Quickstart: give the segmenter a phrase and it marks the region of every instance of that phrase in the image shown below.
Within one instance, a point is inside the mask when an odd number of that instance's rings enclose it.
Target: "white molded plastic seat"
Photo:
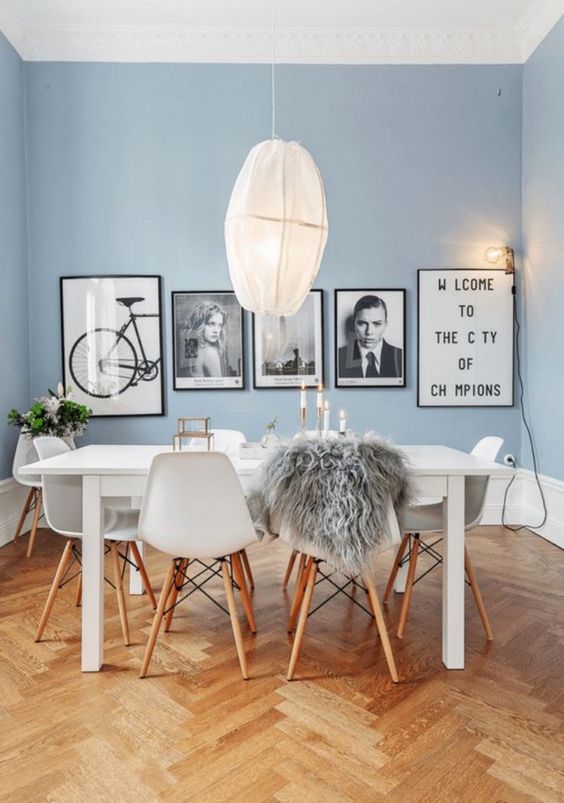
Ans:
[[[38,628],[35,640],[40,640],[49,617],[57,593],[73,562],[80,557],[75,544],[82,539],[82,480],[81,476],[63,475],[42,475],[44,509],[47,522],[50,528],[68,539],[56,572]],[[129,555],[120,555],[117,545],[125,541],[131,550],[153,608],[156,608],[156,603],[142,559],[136,544],[139,514],[130,508],[105,508],[104,513],[104,538],[110,542],[114,573],[114,578],[124,642],[129,646],[129,632],[125,602],[120,557],[127,561]],[[45,460],[70,451],[70,447],[62,439],[54,437],[39,437],[34,440],[36,450],[40,460]],[[79,583],[76,596],[76,604],[80,605],[82,582],[82,573],[79,569]]]
[[[240,482],[233,466],[227,455],[220,452],[200,452],[181,451],[159,454],[153,459],[147,480],[139,523],[139,533],[141,538],[155,548],[169,555],[172,559],[163,587],[141,671],[141,677],[145,677],[163,617],[171,613],[185,578],[186,566],[190,560],[220,560],[229,610],[243,677],[247,677],[246,662],[233,594],[228,556],[231,560],[251,629],[256,629],[240,560],[240,553],[257,539]]]
[[[27,515],[33,510],[34,514],[27,547],[27,557],[31,556],[35,540],[38,523],[42,508],[42,490],[41,477],[37,475],[24,475],[20,473],[21,467],[37,461],[37,453],[34,446],[34,440],[20,433],[15,451],[12,470],[14,479],[20,484],[30,488],[20,516],[14,537],[14,541],[18,538],[22,530]]]
[[[397,632],[399,638],[403,638],[408,615],[413,587],[417,580],[415,576],[418,555],[419,551],[427,552],[435,559],[435,564],[431,569],[442,562],[442,558],[433,548],[442,538],[439,538],[429,545],[420,537],[444,530],[443,504],[439,503],[415,506],[406,511],[402,518],[401,524],[404,535],[396,555],[384,594],[384,603],[389,598],[400,566],[409,558],[409,568]],[[489,480],[489,475],[483,476],[469,476],[465,478],[465,532],[479,525],[483,515]],[[493,632],[485,608],[473,566],[467,549],[465,547],[465,569],[488,640],[493,640]],[[503,438],[495,436],[486,436],[476,443],[470,453],[486,461],[494,462],[503,444]]]

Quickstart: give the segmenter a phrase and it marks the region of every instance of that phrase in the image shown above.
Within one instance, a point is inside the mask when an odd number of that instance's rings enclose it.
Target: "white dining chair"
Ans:
[[[442,502],[414,506],[406,511],[401,523],[404,534],[396,555],[384,594],[383,601],[387,602],[393,588],[399,569],[405,562],[409,562],[405,590],[403,596],[397,632],[398,638],[403,638],[408,617],[414,584],[430,571],[442,563],[442,556],[435,548],[442,538],[436,534],[444,529],[443,507]],[[465,532],[479,526],[483,515],[489,480],[487,476],[466,476],[465,481]],[[467,548],[465,546],[465,570],[488,641],[493,639],[493,633],[476,577],[475,571]],[[495,461],[503,443],[503,438],[495,436],[487,436],[477,441],[470,454],[490,462]],[[434,562],[418,579],[416,576],[418,555],[422,552],[432,558]],[[423,536],[434,536],[434,540],[429,544]]]
[[[212,444],[212,451],[222,452],[231,457],[238,458],[240,454],[240,445],[247,442],[246,436],[240,431],[228,429],[211,429],[213,435]],[[248,556],[246,550],[242,550],[240,558],[251,590],[255,589],[254,577]],[[190,449],[198,451],[207,451],[207,446],[202,440],[194,439],[190,442]]]
[[[67,475],[42,475],[43,502],[47,523],[52,530],[66,537],[67,541],[57,568],[37,630],[34,641],[40,641],[49,618],[58,590],[78,574],[78,583],[75,603],[80,606],[82,582],[80,542],[82,537],[82,477]],[[115,587],[124,642],[129,647],[130,641],[122,574],[122,560],[133,565],[128,556],[130,547],[152,607],[156,609],[156,601],[140,554],[136,544],[139,513],[130,508],[120,509],[105,508],[105,539],[108,543],[108,550],[111,554],[113,567],[113,583]],[[37,437],[34,442],[40,461],[69,452],[70,448],[62,439],[54,437]],[[126,543],[125,555],[118,550],[121,543]],[[79,567],[76,573],[69,576],[75,562]]]
[[[37,461],[37,455],[34,445],[34,439],[20,434],[15,451],[12,470],[13,476],[16,481],[29,489],[17,526],[14,537],[14,541],[20,536],[27,515],[33,510],[33,518],[27,546],[26,556],[30,558],[34,546],[38,524],[42,509],[42,485],[40,476],[24,475],[20,473],[21,467]]]
[[[364,607],[346,592],[346,588],[351,585],[364,588],[368,598],[371,613],[376,621],[377,627],[391,678],[396,684],[399,680],[394,656],[371,570],[367,569],[361,577],[348,576],[344,585],[340,587],[331,579],[334,570],[330,557],[320,552],[319,543],[314,544],[313,540],[308,544],[307,533],[294,533],[283,518],[274,523],[274,530],[282,540],[291,545],[299,541],[301,549],[292,551],[300,555],[300,566],[296,581],[293,601],[288,624],[288,632],[295,632],[287,674],[288,681],[293,679],[299,656],[306,625],[310,610],[314,590],[319,581],[318,572],[323,580],[328,580],[337,590],[332,596],[341,591],[358,605]],[[400,533],[396,515],[391,502],[388,507],[388,538],[397,543]],[[329,566],[329,575],[320,570],[320,566],[326,562]],[[389,542],[387,538],[384,549],[388,548]],[[371,560],[376,557],[373,553]]]
[[[156,641],[163,619],[167,619],[166,626],[183,589],[190,586],[187,596],[218,573],[212,568],[219,564],[223,578],[229,613],[242,675],[248,679],[246,660],[233,591],[233,579],[237,583],[248,622],[253,633],[257,631],[240,558],[240,552],[256,540],[256,535],[237,474],[228,456],[220,452],[185,452],[158,454],[153,460],[148,477],[140,515],[139,534],[142,540],[171,557],[143,660],[140,677],[146,677]],[[189,563],[203,564],[208,569],[212,560],[211,576],[198,583],[186,575]],[[207,595],[210,599],[223,608],[211,595]]]

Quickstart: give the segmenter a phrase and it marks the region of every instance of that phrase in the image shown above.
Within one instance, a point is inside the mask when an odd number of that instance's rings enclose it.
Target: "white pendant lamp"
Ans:
[[[293,315],[301,307],[317,276],[327,239],[328,229],[324,187],[319,171],[310,153],[298,143],[280,140],[274,136],[274,53],[272,63],[272,139],[259,143],[249,153],[234,186],[225,219],[225,239],[230,278],[238,300],[244,308],[258,314]],[[273,11],[273,51],[274,47],[274,15]]]

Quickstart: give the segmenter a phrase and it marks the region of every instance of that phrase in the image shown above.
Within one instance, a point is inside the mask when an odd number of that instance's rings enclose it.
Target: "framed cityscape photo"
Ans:
[[[102,275],[61,277],[60,281],[63,375],[64,386],[71,386],[73,399],[91,408],[94,416],[164,415],[164,393],[162,345],[161,276]]]
[[[220,389],[239,390],[244,389],[244,312],[233,291],[184,291],[172,293],[172,313],[174,370],[173,385],[175,390],[195,390]]]
[[[405,387],[405,331],[405,289],[336,289],[335,294],[335,341],[336,387]]]
[[[277,316],[253,315],[253,379],[255,389],[300,387],[303,383],[306,387],[313,387],[323,382],[324,366],[323,339],[323,290],[311,290],[298,312],[291,316]]]

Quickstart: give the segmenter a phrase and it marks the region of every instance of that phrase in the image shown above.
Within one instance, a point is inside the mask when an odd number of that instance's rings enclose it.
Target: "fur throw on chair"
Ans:
[[[331,438],[298,438],[289,445],[279,447],[265,463],[258,479],[248,497],[248,504],[258,533],[281,534],[294,549],[324,558],[332,565],[348,574],[361,574],[369,567],[372,554],[390,546],[398,540],[398,531],[391,535],[388,519],[390,501],[398,514],[412,499],[413,491],[404,456],[400,451],[371,434],[361,437]]]

